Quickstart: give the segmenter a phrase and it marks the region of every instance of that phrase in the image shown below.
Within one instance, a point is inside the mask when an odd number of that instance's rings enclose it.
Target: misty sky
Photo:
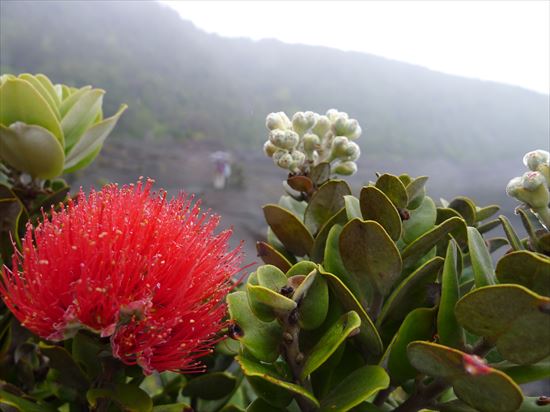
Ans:
[[[526,1],[343,1],[226,1],[161,1],[179,11],[180,15],[206,31],[232,37],[275,38],[285,42],[327,46],[347,50],[361,51],[401,61],[409,62],[447,73],[517,85],[548,94],[550,86],[550,0]]]

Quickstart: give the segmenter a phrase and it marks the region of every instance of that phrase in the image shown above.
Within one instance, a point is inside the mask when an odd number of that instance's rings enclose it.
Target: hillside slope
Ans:
[[[284,44],[274,40],[254,42],[244,39],[228,39],[202,32],[167,7],[151,2],[27,2],[4,1],[0,3],[0,67],[2,72],[43,72],[55,80],[80,85],[89,83],[107,89],[106,111],[111,112],[121,102],[127,102],[130,108],[117,131],[119,136],[144,137],[206,138],[221,141],[228,146],[259,145],[266,138],[262,122],[269,111],[308,109],[322,112],[331,107],[347,111],[364,126],[365,137],[361,139],[364,151],[373,156],[392,156],[393,160],[441,157],[456,161],[495,161],[519,156],[527,150],[548,145],[549,125],[549,97],[515,87],[446,75],[418,67],[365,54],[340,51],[326,48]]]

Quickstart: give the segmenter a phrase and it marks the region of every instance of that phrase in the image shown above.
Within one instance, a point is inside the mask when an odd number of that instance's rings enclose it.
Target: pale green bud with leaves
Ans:
[[[523,161],[524,165],[533,171],[538,171],[544,176],[546,180],[546,184],[550,186],[550,153],[547,151],[541,149],[529,152],[524,156]]]
[[[104,119],[102,109],[103,97],[106,91],[88,86],[77,88],[59,84],[55,85],[43,74],[22,74],[18,76],[7,74],[0,77],[0,160],[10,167],[20,172],[27,173],[34,178],[49,179],[84,168],[90,164],[99,153],[105,140],[115,126],[127,106],[123,104],[114,115]]]

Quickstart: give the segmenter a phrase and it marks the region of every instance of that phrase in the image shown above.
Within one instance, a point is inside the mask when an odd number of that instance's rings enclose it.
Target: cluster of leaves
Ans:
[[[266,264],[250,275],[245,288],[228,296],[233,337],[241,344],[236,359],[258,397],[246,410],[359,411],[414,411],[426,408],[447,411],[501,412],[546,410],[545,399],[524,398],[518,385],[549,377],[550,333],[550,233],[538,223],[528,208],[517,209],[529,236],[520,240],[505,216],[494,218],[499,206],[478,207],[469,199],[461,196],[437,206],[424,190],[427,178],[381,174],[355,197],[345,180],[330,179],[330,165],[320,163],[309,175],[290,176],[286,183],[294,190],[281,197],[279,203],[263,206],[268,228],[267,242],[258,242],[257,249]],[[491,253],[504,246],[509,250],[494,267]],[[503,227],[506,237],[483,238],[497,226]]]

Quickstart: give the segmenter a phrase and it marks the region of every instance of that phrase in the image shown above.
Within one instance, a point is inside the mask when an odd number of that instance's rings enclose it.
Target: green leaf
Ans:
[[[521,406],[518,412],[550,412],[550,403],[540,404],[540,397],[525,397]]]
[[[263,207],[264,215],[267,222],[277,237],[290,252],[298,256],[303,256],[310,253],[313,245],[313,238],[311,234],[301,221],[294,215],[281,207],[277,205],[270,204]]]
[[[330,180],[320,187],[311,198],[305,212],[304,219],[304,223],[311,233],[316,233],[320,227],[344,206],[344,195],[351,195],[351,190],[348,184],[343,180]]]
[[[387,295],[401,273],[402,265],[400,254],[395,244],[380,224],[374,221],[363,221],[359,219],[354,219],[345,225],[340,235],[340,254],[345,267],[356,279],[357,283],[369,282],[381,295]]]
[[[456,318],[454,310],[456,304],[460,296],[459,284],[460,274],[458,270],[458,260],[460,257],[458,254],[458,249],[455,242],[451,241],[448,245],[444,262],[441,283],[441,295],[437,317],[437,327],[439,338],[441,344],[461,349],[464,347],[465,337],[463,330]]]
[[[115,384],[114,389],[98,388],[91,389],[85,394],[90,406],[95,407],[99,399],[102,398],[110,399],[116,402],[124,410],[130,412],[148,412],[153,410],[153,404],[151,398],[142,390],[138,387],[130,384]]]
[[[479,336],[483,336],[496,343],[497,350],[505,359],[518,364],[532,364],[550,355],[550,345],[544,344],[550,340],[550,298],[538,295],[522,286],[516,285],[495,285],[476,289],[466,295],[457,303],[455,311],[458,322],[468,331]]]
[[[154,406],[152,410],[154,412],[191,412],[191,408],[188,404],[184,403],[176,403],[174,404],[167,404]]]
[[[388,234],[393,240],[397,240],[400,238],[402,230],[401,218],[398,211],[386,194],[376,187],[374,186],[366,186],[362,188],[360,195],[360,204],[362,216],[365,220],[373,220],[381,224]]]
[[[384,342],[389,342],[399,328],[402,321],[411,311],[419,307],[430,307],[434,305],[433,288],[438,275],[443,265],[444,261],[441,257],[434,257],[421,266],[398,285],[386,301],[378,318],[376,323],[382,335]]]
[[[267,362],[273,362],[278,356],[278,347],[281,341],[282,335],[282,330],[280,326],[276,321],[270,322],[263,322],[255,316],[250,308],[246,292],[240,291],[229,294],[227,298],[228,305],[228,309],[231,319],[239,326],[243,333],[239,338],[240,342],[248,349],[253,356],[262,361]]]
[[[289,278],[293,276],[300,275],[305,276],[309,275],[312,271],[317,269],[318,265],[313,262],[304,260],[297,263],[292,266],[286,273],[286,277]]]
[[[505,373],[510,377],[518,384],[523,384],[535,381],[539,381],[550,378],[550,359],[546,359],[538,363],[531,365],[517,365],[507,361],[503,361],[496,364],[492,364],[491,367],[495,368]]]
[[[91,337],[82,332],[78,332],[73,339],[71,351],[75,362],[86,372],[88,376],[95,378],[101,373],[102,369],[101,365],[98,361],[98,356],[101,351],[105,349],[98,340]]]
[[[318,342],[309,352],[306,356],[300,378],[304,379],[324,363],[348,336],[361,326],[361,320],[358,314],[354,311],[350,311],[342,316],[339,320],[328,329]]]
[[[256,272],[257,284],[273,291],[278,292],[287,284],[287,277],[283,271],[276,267],[272,265],[263,265],[258,268]]]
[[[475,227],[467,227],[468,239],[468,247],[473,269],[476,288],[496,284],[496,278],[491,257],[487,248],[485,241]]]
[[[409,210],[413,210],[420,206],[424,198],[426,192],[425,185],[428,179],[428,176],[420,176],[411,181],[407,186],[406,184],[406,189],[409,201],[408,202],[407,207]]]
[[[81,393],[85,392],[89,387],[91,382],[82,369],[78,365],[67,350],[60,346],[47,345],[43,342],[39,342],[39,351],[48,358],[50,367],[59,371],[60,372],[58,381],[64,385],[78,390]]]
[[[258,363],[242,356],[237,356],[236,359],[244,373],[248,377],[256,377],[264,380],[290,392],[301,396],[308,400],[312,405],[318,408],[319,407],[319,403],[313,395],[303,387],[287,381],[278,373],[267,365]]]
[[[360,302],[366,307],[368,302],[372,294],[372,287],[366,282],[359,284],[356,279],[345,267],[340,254],[340,235],[343,229],[341,225],[337,224],[332,227],[328,235],[325,248],[325,257],[323,262],[328,272],[332,273],[339,278]]]
[[[292,266],[286,257],[266,242],[258,241],[256,244],[256,248],[258,256],[267,264],[273,265],[285,272]]]
[[[329,233],[333,226],[337,224],[342,225],[346,223],[347,219],[346,208],[342,208],[326,222],[319,230],[315,237],[313,246],[311,254],[311,259],[315,262],[319,263],[323,261],[324,257],[325,249]]]
[[[389,385],[389,378],[384,369],[378,366],[364,366],[354,371],[331,390],[326,397],[321,400],[321,405],[320,412],[337,411],[347,411],[369,398],[381,390],[386,389]]]
[[[409,212],[410,216],[408,220],[403,221],[403,241],[408,244],[412,242],[419,237],[435,226],[437,215],[437,211],[434,201],[429,197],[425,196],[422,202],[416,209]]]
[[[500,207],[497,205],[490,205],[485,207],[481,208],[476,207],[476,222],[480,222],[492,216],[500,210]]]
[[[81,138],[86,130],[91,127],[101,109],[103,101],[104,90],[98,89],[93,89],[85,92],[80,97],[62,117],[61,124],[65,138],[65,146],[66,150],[70,150]]]
[[[314,190],[314,184],[312,180],[306,176],[296,175],[288,178],[287,183],[291,188],[299,192],[303,192],[309,194]]]
[[[406,209],[409,200],[407,192],[405,187],[401,181],[398,177],[390,174],[382,174],[378,179],[375,186],[383,192],[390,199],[397,209]]]
[[[409,267],[416,263],[421,258],[424,256],[439,243],[448,239],[449,234],[464,227],[464,221],[460,218],[456,217],[452,217],[422,235],[411,243],[402,251],[401,255],[404,267]]]
[[[329,300],[328,287],[324,278],[315,270],[308,275],[294,293],[293,298],[298,304],[298,320],[301,327],[306,330],[312,330],[317,328],[322,325],[327,315],[329,306]]]
[[[355,218],[362,218],[359,200],[355,196],[349,195],[345,195],[347,196],[344,196],[346,215],[348,220],[351,220]]]
[[[30,83],[34,88],[42,96],[58,119],[60,118],[59,109],[58,99],[55,99],[55,91],[52,96],[45,86],[45,83],[41,82],[38,78],[32,75],[27,73],[23,73],[17,77]]]
[[[366,350],[376,358],[382,354],[383,350],[383,346],[382,341],[375,326],[363,307],[349,289],[345,285],[340,278],[331,273],[327,272],[320,268],[319,272],[327,281],[331,289],[336,296],[339,302],[346,311],[355,311],[359,316],[361,320],[361,325],[359,333],[356,338]]]
[[[450,202],[449,207],[450,208],[456,211],[463,217],[466,222],[467,226],[472,226],[476,221],[476,209],[475,205],[469,198],[463,197],[457,197]]]
[[[63,148],[64,140],[63,132],[54,112],[47,102],[33,86],[25,80],[15,78],[6,80],[0,87],[0,125],[7,127],[16,122],[20,122],[34,126],[38,126],[49,131]]]
[[[182,391],[182,396],[195,397],[208,400],[214,400],[224,398],[233,392],[237,384],[237,379],[232,375],[226,372],[211,372],[195,377],[188,381]]]
[[[412,342],[418,340],[431,340],[435,333],[436,328],[435,321],[435,309],[431,308],[416,308],[407,315],[390,346],[387,365],[393,385],[400,385],[406,381],[413,378],[417,375],[415,368],[411,365],[407,356],[407,346]]]
[[[546,296],[550,296],[550,258],[540,254],[528,251],[516,251],[504,255],[498,262],[496,268],[496,275],[500,283],[518,284],[524,286],[537,293]]]
[[[326,162],[322,162],[312,168],[309,176],[316,186],[320,186],[330,179],[330,175],[331,171],[330,164]]]
[[[40,82],[46,91],[51,97],[53,100],[55,107],[59,107],[61,103],[61,99],[57,92],[56,93],[55,87],[52,83],[48,77],[43,74],[36,74],[35,76]]]
[[[505,232],[507,238],[511,246],[515,250],[523,250],[525,249],[522,244],[521,241],[515,232],[512,226],[509,221],[504,215],[499,216],[499,220],[501,223]]]
[[[482,412],[514,412],[520,407],[523,397],[520,388],[505,374],[482,364],[475,368],[468,367],[473,362],[481,362],[471,356],[455,349],[432,343],[418,341],[411,343],[408,347],[408,355],[412,365],[422,373],[438,378],[442,378],[452,384],[456,396],[469,405]]]
[[[45,179],[50,179],[58,176],[62,173],[64,162],[64,155],[62,146],[53,134],[43,127],[17,122],[8,127],[0,124],[0,155],[2,160],[17,170],[29,173],[34,177]]]
[[[5,405],[14,406],[22,412],[57,412],[56,408],[43,403],[38,401],[36,402],[32,401],[29,397],[25,396],[25,398],[19,396],[7,390],[2,389],[7,385],[2,385],[0,380],[0,405]]]
[[[254,309],[255,302],[256,303],[267,306],[276,312],[276,314],[289,312],[296,308],[297,304],[292,300],[272,290],[262,286],[256,286],[248,283],[246,287],[251,308]],[[253,312],[258,315],[257,311]]]
[[[278,205],[291,212],[301,220],[303,220],[306,208],[307,208],[307,203],[304,201],[299,201],[288,195],[282,195],[279,200]]]
[[[246,412],[284,412],[288,409],[284,408],[274,407],[267,402],[261,398],[257,398],[247,407]]]
[[[499,219],[495,219],[490,221],[489,221],[478,226],[477,225],[477,229],[481,235],[482,234],[483,234],[490,231],[495,228],[501,225],[501,221]]]
[[[127,109],[127,105],[122,105],[115,115],[100,122],[95,124],[87,130],[71,149],[68,151],[65,163],[65,170],[71,169],[73,172],[76,165],[81,165],[82,160],[87,159],[91,153],[97,153],[97,149],[100,148],[105,140],[114,128],[123,112]]]

